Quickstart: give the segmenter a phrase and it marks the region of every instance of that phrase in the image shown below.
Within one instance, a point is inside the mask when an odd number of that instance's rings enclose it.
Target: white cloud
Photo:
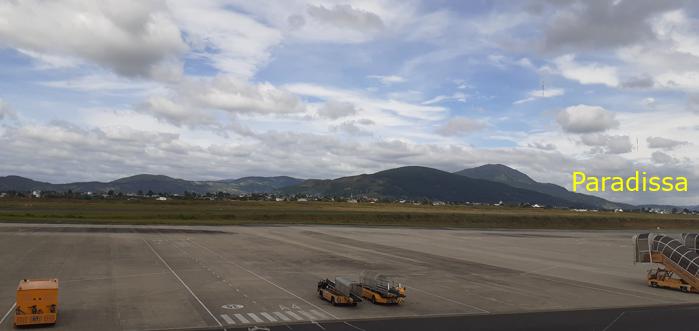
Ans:
[[[389,75],[385,76],[379,75],[369,75],[368,78],[375,79],[382,83],[384,85],[390,85],[396,83],[400,83],[405,82],[405,78],[400,76],[394,75]]]
[[[588,146],[596,147],[592,152],[601,152],[613,154],[621,154],[630,152],[632,149],[632,145],[629,136],[621,135],[608,135],[596,133],[582,135],[581,139],[582,143]]]
[[[456,101],[464,103],[468,97],[468,95],[462,92],[456,92],[451,95],[439,95],[432,98],[428,100],[422,102],[423,105],[428,105],[440,103],[446,101]]]
[[[619,85],[619,80],[616,67],[595,63],[587,63],[585,64],[576,62],[574,55],[568,54],[554,59],[557,69],[562,76],[568,79],[576,81],[582,84],[603,84],[608,86],[615,87]]]
[[[572,133],[588,133],[604,131],[618,126],[619,122],[615,118],[614,114],[599,106],[592,106],[582,104],[568,107],[558,113],[557,117],[557,121],[564,131]]]
[[[477,120],[472,119],[464,117],[451,117],[444,125],[437,129],[437,133],[441,135],[448,136],[457,136],[469,134],[482,129],[487,126],[483,121]]]
[[[13,119],[17,117],[17,116],[16,112],[12,109],[11,110],[10,106],[1,99],[0,100],[0,121],[4,120],[5,119]]]
[[[168,122],[177,126],[188,125],[192,126],[203,125],[216,125],[214,117],[210,114],[202,111],[195,106],[189,105],[185,103],[179,103],[162,96],[152,96],[145,103],[136,109],[151,115],[161,120]]]
[[[71,60],[63,59],[75,57],[109,68],[120,74],[130,76],[148,76],[157,64],[170,58],[178,56],[188,48],[180,37],[181,32],[170,16],[164,3],[160,1],[144,1],[134,2],[110,1],[88,2],[73,0],[47,2],[32,0],[15,2],[0,2],[0,39],[0,43],[21,50],[25,54],[45,62],[47,66],[60,67],[71,65]]]
[[[190,44],[195,57],[207,59],[213,66],[221,72],[243,80],[251,78],[261,66],[265,65],[270,57],[271,48],[279,44],[282,40],[282,34],[278,30],[261,23],[249,16],[235,11],[224,2],[205,0],[193,2],[189,1],[173,0],[168,2],[176,21],[187,34],[187,42]]]
[[[550,88],[548,89],[534,90],[529,92],[526,98],[515,101],[513,104],[521,104],[544,98],[551,98],[564,95],[566,90],[559,88]]]
[[[278,88],[269,83],[252,84],[229,77],[220,76],[210,81],[193,81],[181,87],[180,93],[186,94],[198,104],[207,107],[219,109],[235,113],[258,113],[262,114],[283,113],[296,113],[305,111],[305,104],[295,95],[284,89]]]
[[[355,8],[348,4],[339,4],[333,6],[315,5],[309,5],[307,11],[310,17],[318,21],[323,24],[333,26],[342,29],[352,29],[367,32],[373,32],[382,30],[384,26],[383,22],[377,14],[359,8]]]
[[[324,117],[331,119],[336,119],[356,114],[358,110],[354,104],[347,102],[339,102],[331,100],[326,102],[323,106],[319,108],[317,112],[319,116]]]
[[[71,90],[85,92],[136,92],[141,91],[144,93],[160,89],[160,85],[153,82],[139,79],[133,79],[121,77],[113,74],[90,74],[63,80],[57,80],[41,82],[40,84],[51,87]]]
[[[403,119],[400,117],[425,120],[440,120],[446,116],[447,109],[443,107],[419,105],[414,104],[391,99],[376,98],[368,95],[360,91],[346,90],[326,87],[318,85],[301,83],[284,85],[283,87],[294,93],[305,96],[310,96],[327,100],[332,100],[352,103],[366,112],[366,116],[370,116],[373,119],[382,124],[414,124]]]
[[[654,163],[661,164],[674,164],[679,162],[679,161],[670,155],[666,153],[660,152],[662,151],[656,151],[652,153],[652,157],[651,158]]]
[[[647,140],[649,148],[653,148],[669,150],[676,148],[676,147],[688,144],[688,142],[686,141],[675,140],[661,137],[649,137],[645,140]]]

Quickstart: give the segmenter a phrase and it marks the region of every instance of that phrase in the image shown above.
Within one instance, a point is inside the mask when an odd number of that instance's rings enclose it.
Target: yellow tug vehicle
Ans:
[[[16,297],[15,319],[14,322],[15,326],[24,326],[48,324],[55,324],[57,319],[58,305],[58,279],[24,279],[19,282],[17,290]]]

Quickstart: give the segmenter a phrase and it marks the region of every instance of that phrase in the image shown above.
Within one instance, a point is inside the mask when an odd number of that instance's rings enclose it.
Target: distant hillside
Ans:
[[[272,192],[283,187],[300,183],[302,179],[282,176],[278,177],[248,177],[236,179],[217,181],[191,181],[159,175],[142,174],[123,178],[108,182],[81,182],[62,184],[54,184],[35,181],[27,178],[16,176],[0,177],[0,191],[18,191],[25,192],[34,190],[64,192],[70,191],[77,192],[107,192],[111,190],[116,192],[129,193],[146,192],[151,191],[157,193],[181,194],[186,191],[198,193],[223,192],[236,194],[247,193],[263,193]]]
[[[263,193],[275,191],[281,188],[298,184],[305,180],[286,176],[264,177],[255,176],[253,177],[245,177],[237,179],[220,181],[218,182],[230,185],[243,192],[256,193]]]
[[[305,194],[329,196],[368,196],[384,198],[418,200],[425,199],[455,202],[471,202],[494,203],[501,201],[511,203],[535,203],[556,206],[570,206],[589,207],[583,203],[573,202],[542,193],[514,187],[491,181],[476,179],[426,167],[409,166],[368,174],[340,178],[332,180],[307,180],[300,184],[284,188],[279,191],[290,194]]]
[[[5,177],[0,177],[0,191],[21,191],[44,190],[52,186],[53,184],[42,182],[35,181],[24,177],[16,176],[7,176]]]
[[[558,185],[547,183],[540,183],[535,181],[527,175],[519,171],[501,164],[488,164],[481,166],[462,170],[455,173],[466,177],[491,181],[506,184],[510,186],[533,191],[549,195],[569,201],[572,203],[589,205],[601,209],[612,209],[621,208],[625,209],[634,208],[631,205],[609,201],[598,197],[569,191],[563,187]]]

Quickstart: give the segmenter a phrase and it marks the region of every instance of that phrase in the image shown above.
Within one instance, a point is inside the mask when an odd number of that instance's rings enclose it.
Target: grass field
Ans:
[[[63,223],[88,224],[158,224],[181,225],[243,225],[266,224],[308,224],[428,227],[511,228],[594,229],[654,229],[658,227],[678,229],[699,229],[699,217],[690,215],[662,215],[633,212],[618,213],[608,212],[579,212],[559,210],[481,206],[446,206],[387,204],[359,204],[320,202],[217,201],[174,200],[166,201],[142,200],[131,201],[121,200],[71,200],[49,199],[0,199],[0,222]]]

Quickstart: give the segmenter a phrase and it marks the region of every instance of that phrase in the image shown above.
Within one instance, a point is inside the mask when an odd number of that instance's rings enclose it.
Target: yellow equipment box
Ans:
[[[15,326],[46,324],[55,324],[58,310],[58,279],[24,279],[19,282],[17,290],[16,300],[15,321]]]

